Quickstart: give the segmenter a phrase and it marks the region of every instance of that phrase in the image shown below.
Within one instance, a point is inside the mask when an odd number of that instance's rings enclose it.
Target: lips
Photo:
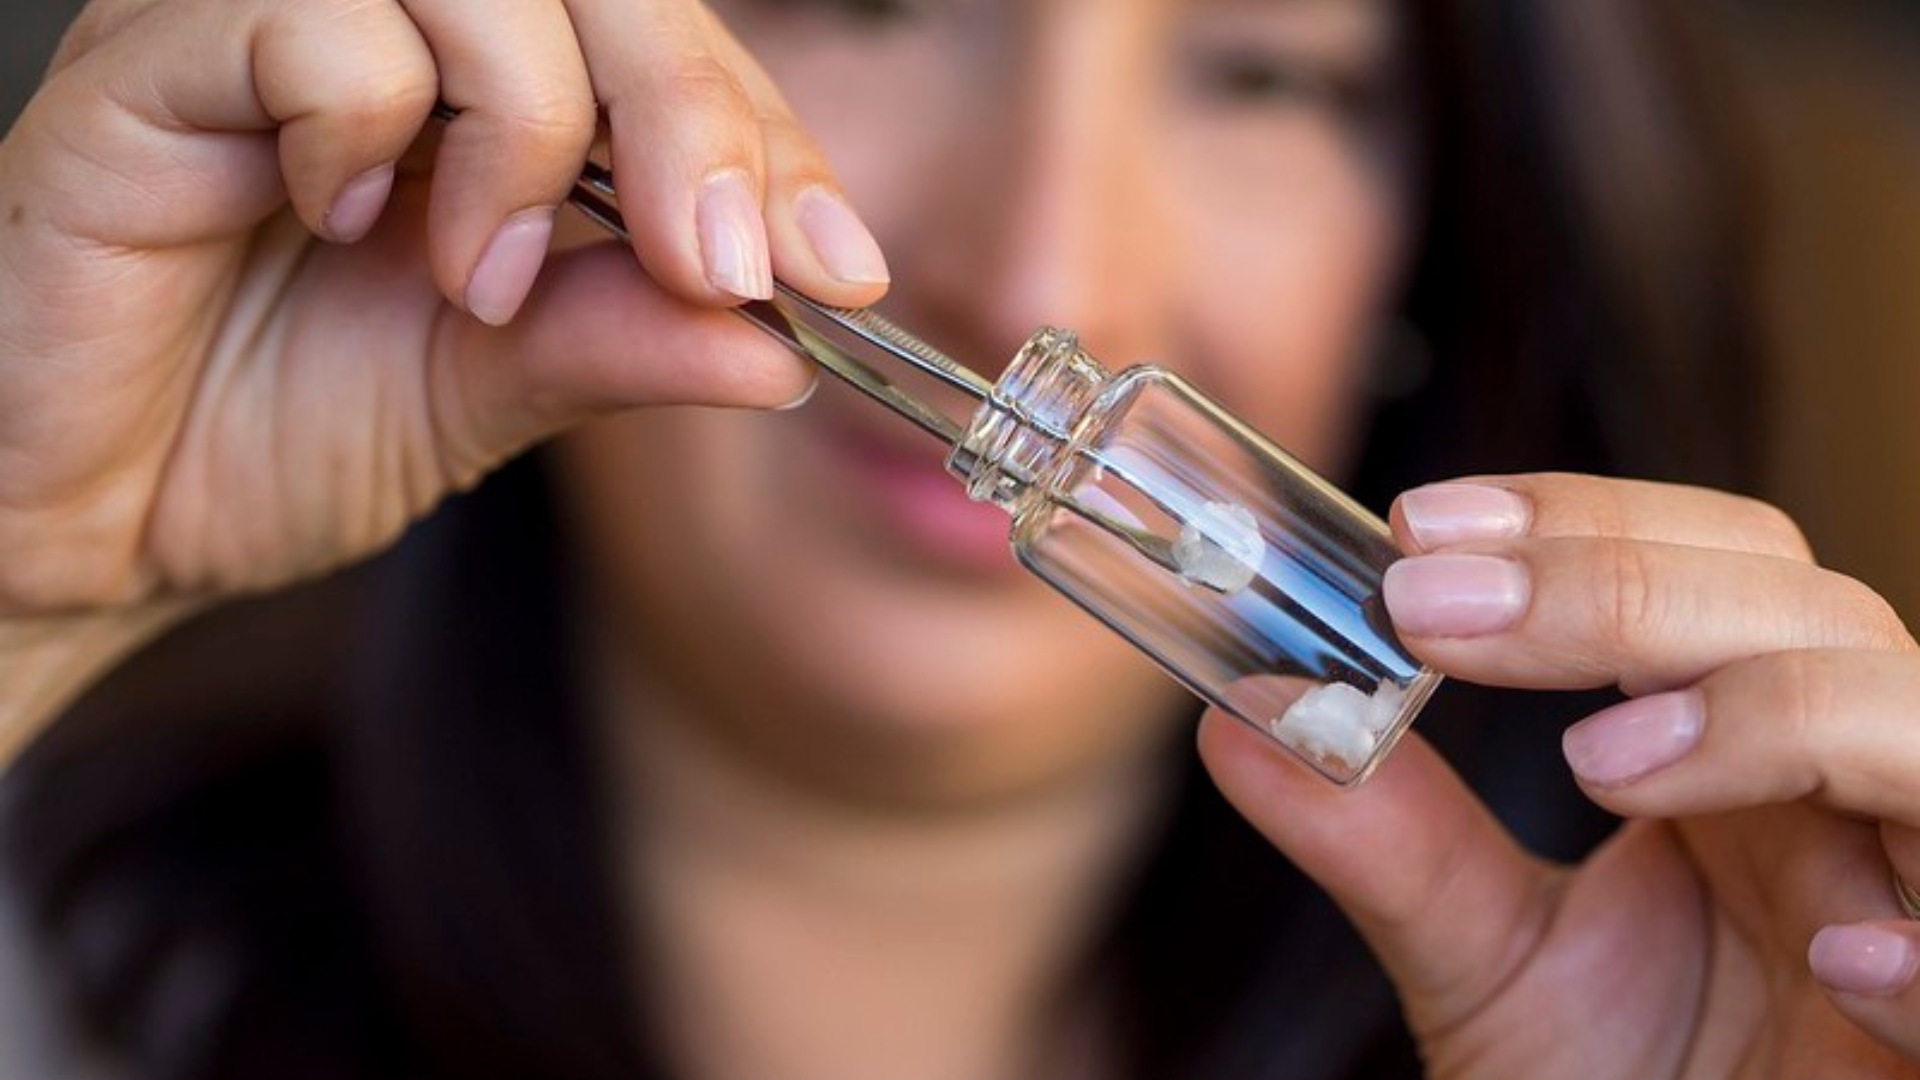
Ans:
[[[944,469],[946,451],[935,441],[903,426],[899,431],[882,432],[864,418],[849,415],[835,403],[822,402],[814,417],[819,441],[837,471],[848,478],[856,515],[871,517],[873,527],[883,533],[870,539],[940,569],[972,575],[1001,574],[1017,568],[1008,546],[1009,517],[996,507],[968,499],[963,482]],[[851,402],[850,409],[871,408],[862,402]]]

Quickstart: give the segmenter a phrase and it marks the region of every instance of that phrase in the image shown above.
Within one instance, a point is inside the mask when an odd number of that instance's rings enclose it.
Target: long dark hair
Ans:
[[[5,856],[75,1008],[152,1077],[447,1076],[636,1077],[651,1067],[606,869],[595,773],[569,663],[571,572],[537,459],[524,460],[439,512],[384,558],[323,584],[228,608],[159,644],[87,699],[6,779]],[[1425,242],[1403,312],[1426,374],[1417,390],[1380,403],[1354,487],[1376,505],[1407,484],[1459,472],[1568,467],[1750,485],[1757,446],[1750,311],[1737,289],[1742,200],[1727,161],[1668,54],[1630,49],[1659,81],[1659,109],[1625,120],[1605,65],[1581,64],[1564,4],[1410,4],[1433,138]],[[1141,1077],[1417,1075],[1387,987],[1332,908],[1222,804],[1189,762],[1186,780],[1085,970],[1111,993],[1127,1069]],[[1570,715],[1579,705],[1537,697],[1521,704],[1463,687],[1451,689],[1422,723],[1524,839],[1549,855],[1574,856],[1607,826],[1557,779],[1554,725],[1478,722],[1496,708]],[[1643,131],[1651,147],[1596,174],[1578,132],[1584,110]],[[1632,235],[1650,219],[1669,228],[1653,258]]]

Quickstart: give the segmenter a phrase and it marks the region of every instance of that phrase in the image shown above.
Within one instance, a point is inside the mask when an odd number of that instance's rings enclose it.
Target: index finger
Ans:
[[[769,298],[776,270],[784,282],[834,306],[868,306],[884,293],[889,274],[878,245],[840,191],[828,164],[764,73],[715,15],[687,0],[610,3],[600,0],[568,0],[595,91],[607,111],[613,170],[626,223],[639,258],[651,276],[684,298],[707,305]]]
[[[1402,550],[1418,553],[1496,539],[1584,537],[1630,539],[1778,557],[1812,563],[1813,555],[1801,530],[1787,514],[1770,504],[1742,495],[1692,486],[1561,473],[1465,478],[1413,489],[1396,500],[1389,517]]]
[[[1397,631],[1416,656],[1451,675],[1490,685],[1534,689],[1587,689],[1613,684],[1632,695],[1687,685],[1730,663],[1772,652],[1805,648],[1912,649],[1912,640],[1890,605],[1857,580],[1794,560],[1627,539],[1534,539],[1403,559],[1389,567],[1381,590]]]

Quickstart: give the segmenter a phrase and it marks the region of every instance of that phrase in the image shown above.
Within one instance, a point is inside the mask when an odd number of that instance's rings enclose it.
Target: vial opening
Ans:
[[[1077,337],[1070,332],[1045,327],[1028,339],[975,413],[947,460],[947,469],[966,483],[969,496],[1015,513],[1034,486],[1044,484],[1051,472],[1065,465],[1062,453],[1087,411],[1109,379],[1108,371],[1079,347]]]

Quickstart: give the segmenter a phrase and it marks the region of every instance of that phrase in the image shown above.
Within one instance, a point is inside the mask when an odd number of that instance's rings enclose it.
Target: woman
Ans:
[[[789,406],[809,395],[812,373],[724,310],[784,280],[832,304],[886,303],[900,321],[984,367],[1042,321],[1073,326],[1109,360],[1160,355],[1317,465],[1342,473],[1360,458],[1368,369],[1400,292],[1445,346],[1483,345],[1447,320],[1478,305],[1422,272],[1468,219],[1442,217],[1465,145],[1454,99],[1421,90],[1446,71],[1447,22],[1382,3],[740,3],[302,4],[175,2],[93,6],[0,155],[4,252],[0,565],[8,743],[18,747],[121,655],[217,600],[310,577],[383,548],[440,499],[556,431],[545,484],[520,465],[340,589],[359,593],[340,633],[296,610],[302,654],[139,704],[193,719],[187,733],[72,716],[28,776],[15,834],[35,892],[74,948],[72,970],[155,1074],[861,1076],[1408,1074],[1388,999],[1290,868],[1223,822],[1168,752],[1185,700],[1132,652],[1006,567],[994,514],[959,501],[928,447],[853,399],[828,392],[789,414],[627,408],[664,403]],[[1201,754],[1228,799],[1350,919],[1386,974],[1429,1071],[1476,1076],[1896,1073],[1918,1062],[1920,930],[1895,904],[1894,873],[1920,880],[1920,774],[1898,705],[1920,674],[1906,630],[1865,587],[1819,570],[1778,512],[1717,492],[1549,474],[1430,485],[1400,498],[1387,606],[1411,647],[1460,680],[1534,690],[1618,685],[1632,696],[1568,732],[1565,753],[1588,796],[1638,820],[1570,872],[1530,857],[1424,741],[1410,741],[1362,791],[1337,793],[1219,718],[1202,720]],[[636,245],[630,254],[555,212],[594,139],[597,102]],[[1496,797],[1545,814],[1498,748],[1512,722],[1474,717],[1452,730]],[[1583,325],[1569,298],[1516,275],[1499,303]],[[125,826],[58,801],[90,779],[112,774]],[[1495,378],[1444,349],[1437,391],[1492,393]],[[191,748],[180,771],[122,752],[147,740]],[[426,130],[436,96],[462,111],[444,130]]]

